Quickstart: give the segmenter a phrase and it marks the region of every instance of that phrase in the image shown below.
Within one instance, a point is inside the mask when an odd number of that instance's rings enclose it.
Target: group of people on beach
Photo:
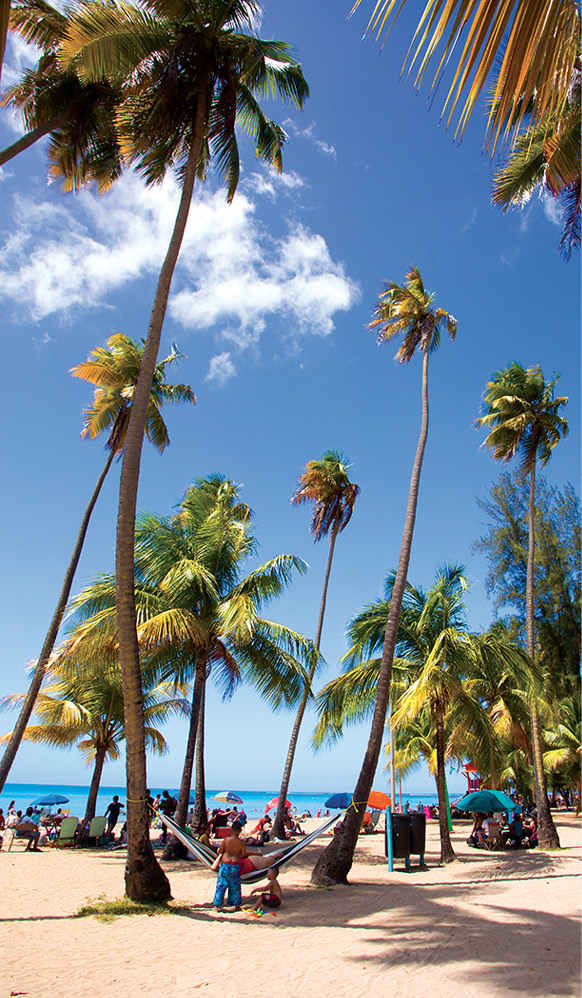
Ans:
[[[499,846],[507,846],[513,848],[535,848],[538,844],[537,825],[535,811],[525,815],[520,808],[516,808],[513,812],[511,820],[504,824],[499,822],[491,811],[487,815],[479,814],[473,814],[474,822],[467,844],[476,848],[487,848]]]

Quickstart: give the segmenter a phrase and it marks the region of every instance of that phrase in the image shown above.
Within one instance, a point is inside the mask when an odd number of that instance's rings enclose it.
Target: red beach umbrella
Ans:
[[[275,797],[266,805],[265,812],[266,814],[270,810],[278,807],[279,801],[279,797]],[[284,807],[289,808],[292,806],[290,801],[287,800]]]

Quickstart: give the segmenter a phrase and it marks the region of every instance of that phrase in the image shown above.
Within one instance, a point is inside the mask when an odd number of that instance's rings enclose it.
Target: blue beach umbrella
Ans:
[[[348,808],[352,800],[352,794],[346,793],[337,793],[330,796],[324,805],[326,808],[337,809],[342,809]]]
[[[500,811],[511,812],[516,806],[515,802],[507,795],[501,791],[482,790],[472,792],[466,795],[454,805],[459,809],[479,813],[484,813]]]
[[[69,802],[69,798],[57,793],[43,795],[38,799],[32,802],[32,806],[53,806],[63,804]]]

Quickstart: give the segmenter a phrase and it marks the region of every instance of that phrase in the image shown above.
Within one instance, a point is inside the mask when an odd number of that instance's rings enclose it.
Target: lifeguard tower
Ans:
[[[462,770],[467,780],[467,793],[468,793],[482,789],[482,782],[480,774],[476,766],[472,763],[468,763]]]

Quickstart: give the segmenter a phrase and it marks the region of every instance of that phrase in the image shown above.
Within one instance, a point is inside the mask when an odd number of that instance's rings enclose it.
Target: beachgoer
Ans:
[[[4,830],[5,826],[5,820],[4,813],[2,808],[0,808],[0,831]]]
[[[9,809],[8,814],[6,820],[6,828],[15,828],[18,824],[22,815],[22,811],[17,812],[13,810]]]
[[[520,848],[525,837],[525,831],[523,826],[521,813],[519,810],[515,810],[513,814],[512,822],[510,823],[508,841],[510,845],[516,848]]]
[[[272,908],[281,906],[282,900],[282,891],[278,879],[278,875],[279,871],[277,866],[273,866],[268,869],[266,874],[268,883],[266,892],[263,886],[258,887],[251,891],[251,895],[256,894],[261,894],[261,902],[264,906]]]
[[[38,842],[40,835],[40,831],[39,824],[40,814],[35,814],[32,807],[28,807],[25,816],[21,818],[15,827],[17,834],[21,837],[27,837],[29,841],[25,851],[41,851],[38,847]]]
[[[167,790],[162,791],[162,799],[159,806],[159,811],[169,817],[173,817],[174,814],[177,807],[177,802],[175,798],[169,794]],[[165,844],[167,839],[168,829],[165,823],[162,822],[162,828],[161,841]]]
[[[124,805],[119,800],[118,795],[114,795],[112,802],[108,806],[105,811],[105,817],[108,817],[108,822],[106,832],[107,835],[112,835],[115,827],[117,824],[121,810],[124,809]]]
[[[218,874],[213,904],[218,911],[224,907],[225,892],[228,907],[234,910],[241,905],[241,862],[250,855],[240,837],[241,825],[235,822],[232,826],[232,835],[222,841],[215,861],[211,867],[218,870]]]
[[[480,846],[484,844],[485,836],[482,829],[483,817],[481,814],[474,813],[474,824],[468,839],[467,840],[467,844],[478,848]]]
[[[405,806],[405,812],[407,815],[410,811],[410,802],[407,800],[406,799]]]

